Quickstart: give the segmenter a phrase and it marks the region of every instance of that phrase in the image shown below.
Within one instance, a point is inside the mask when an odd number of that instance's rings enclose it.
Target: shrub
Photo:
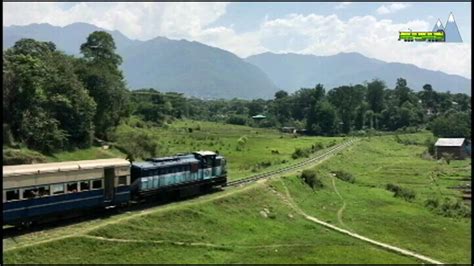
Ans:
[[[302,180],[313,189],[320,188],[324,187],[323,186],[323,184],[321,181],[317,176],[317,173],[313,170],[304,170],[301,175]]]
[[[425,206],[437,214],[447,217],[455,218],[459,217],[464,218],[471,216],[471,208],[464,203],[460,200],[446,197],[442,202],[437,198],[431,198],[425,201]]]
[[[4,149],[3,152],[3,165],[29,164],[36,163],[44,163],[47,161],[45,156],[39,153],[34,151],[24,150],[8,149]]]
[[[389,184],[386,185],[386,189],[392,192],[394,192],[394,197],[399,197],[404,199],[407,201],[411,201],[415,199],[416,195],[416,194],[413,190],[406,188],[404,188],[398,185],[389,183],[391,184]]]
[[[309,151],[308,149],[296,148],[292,155],[292,158],[295,159],[303,157],[309,157],[310,152]]]
[[[449,166],[451,160],[455,157],[450,153],[442,153],[442,157],[446,162]]]
[[[355,177],[350,173],[343,171],[335,171],[334,173],[337,178],[341,180],[346,182],[353,183],[355,182]]]
[[[247,118],[243,116],[235,115],[231,115],[226,121],[226,123],[236,125],[246,125],[247,123]]]

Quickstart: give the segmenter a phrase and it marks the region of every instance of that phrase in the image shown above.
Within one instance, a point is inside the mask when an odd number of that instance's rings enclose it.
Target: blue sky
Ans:
[[[33,23],[47,23],[57,26],[63,26],[76,22],[85,22],[110,30],[118,30],[130,38],[144,41],[160,36],[176,39],[184,39],[196,41],[230,51],[243,58],[263,52],[312,54],[321,56],[336,54],[342,52],[357,52],[369,57],[389,62],[411,63],[420,67],[464,76],[471,78],[471,2],[444,3],[384,2],[362,3],[341,2],[325,3],[258,3],[250,2],[228,3],[205,2],[201,3],[168,2],[164,3],[148,2],[103,2],[99,3],[89,2],[43,2],[19,3],[9,2],[3,4],[3,26],[16,25],[27,25]],[[398,41],[398,30],[431,30],[439,17],[444,25],[450,12],[453,12],[464,43],[405,43]]]

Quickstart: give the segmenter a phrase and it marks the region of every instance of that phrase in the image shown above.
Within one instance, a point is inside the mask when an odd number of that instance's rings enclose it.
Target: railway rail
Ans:
[[[329,149],[318,155],[280,169],[257,174],[241,179],[227,182],[226,187],[235,187],[255,182],[262,179],[269,178],[285,173],[291,172],[303,168],[308,165],[322,160],[330,156],[339,152],[345,148],[353,144],[358,139],[351,139],[349,140],[329,148]],[[66,219],[38,224],[35,228],[31,228],[27,227],[23,228],[19,227],[3,227],[4,235],[3,239],[20,235],[28,231],[33,232],[64,225],[72,224],[79,221],[84,221],[91,220],[107,216],[116,214],[117,210],[115,208],[104,213],[91,212],[87,215],[80,218],[76,217],[70,219]],[[121,208],[121,212],[142,210],[159,205],[166,204],[166,201],[154,202],[146,202],[136,202],[126,207]]]
[[[300,162],[291,165],[280,169],[275,170],[257,174],[241,179],[232,181],[228,181],[226,187],[232,187],[254,182],[266,178],[268,178],[285,173],[286,173],[300,169],[308,165],[326,158],[336,153],[353,144],[353,143],[358,140],[354,139],[349,140],[344,142],[336,145],[332,147],[328,150],[323,153]]]

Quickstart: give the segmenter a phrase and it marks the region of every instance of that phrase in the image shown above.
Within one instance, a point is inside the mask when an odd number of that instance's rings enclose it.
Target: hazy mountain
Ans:
[[[188,95],[207,98],[231,98],[235,97],[242,98],[270,98],[277,91],[276,87],[263,71],[233,54],[224,50],[212,47],[196,42],[171,40],[163,37],[159,37],[133,47],[133,49],[127,49],[123,55],[124,59],[123,70],[131,87],[135,88],[150,87],[159,88],[160,90],[182,92]]]
[[[328,89],[338,86],[349,84],[357,84],[377,78],[384,80],[389,88],[393,88],[397,78],[401,77],[405,78],[408,82],[409,87],[416,91],[421,90],[423,85],[427,83],[431,84],[435,90],[440,91],[462,92],[470,95],[471,85],[471,80],[457,75],[452,75],[437,71],[426,70],[410,64],[395,63],[391,63],[369,58],[357,53],[342,53],[331,56],[322,56],[291,54],[282,54],[264,53],[246,58],[247,61],[252,63],[259,67],[274,81],[277,86],[290,92],[292,92],[302,87],[313,87],[318,83],[323,83]]]
[[[262,70],[227,51],[198,43],[181,40],[172,40],[160,37],[147,41],[131,40],[118,31],[108,31],[114,38],[118,52],[123,58],[122,68],[128,84],[131,89],[148,88],[154,88],[164,91],[174,91],[181,92],[187,95],[206,98],[230,98],[234,97],[243,98],[271,98],[278,89]],[[51,41],[55,43],[57,48],[71,54],[79,55],[79,47],[86,39],[88,35],[94,31],[103,29],[84,23],[75,23],[64,27],[58,27],[47,24],[33,24],[26,26],[12,26],[3,28],[3,43],[4,49],[10,47],[18,40],[22,38],[31,38],[44,41]]]
[[[470,94],[471,81],[460,76],[422,69],[410,64],[391,63],[369,58],[357,53],[342,53],[331,56],[322,56],[291,54],[278,54],[266,53],[248,57],[244,60],[227,51],[199,43],[182,40],[172,40],[160,37],[147,41],[131,40],[118,31],[108,31],[114,37],[118,52],[124,58],[122,67],[128,84],[131,89],[150,87],[165,91],[176,91],[192,96],[207,98],[258,98],[271,98],[279,88],[292,92],[302,87],[313,87],[317,83],[322,83],[329,89],[336,86],[360,83],[377,78],[384,80],[390,88],[393,88],[397,78],[402,77],[408,80],[409,86],[415,90],[420,90],[424,84],[429,83],[438,91],[462,92]],[[86,23],[75,23],[64,27],[58,27],[47,24],[33,24],[26,26],[12,26],[3,28],[3,41],[4,49],[10,47],[21,38],[33,38],[39,40],[54,42],[59,50],[78,55],[80,46],[91,32],[102,29]]]

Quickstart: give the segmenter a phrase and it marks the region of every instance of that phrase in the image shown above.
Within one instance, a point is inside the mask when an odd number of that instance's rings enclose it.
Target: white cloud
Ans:
[[[353,3],[351,2],[342,2],[340,3],[333,8],[337,9],[343,9],[347,7]]]
[[[410,4],[402,3],[394,3],[387,5],[383,5],[379,7],[376,11],[377,13],[382,15],[385,14],[395,13],[396,12],[406,8],[410,6]]]
[[[153,38],[159,35],[180,38],[190,38],[202,31],[206,26],[216,20],[225,13],[228,3],[207,3],[167,2],[163,3],[143,2],[98,3],[92,2],[84,2],[78,3],[65,11],[58,3],[36,2],[20,2],[16,3],[10,2],[3,2],[3,26],[16,25],[26,25],[32,23],[47,23],[58,26],[64,26],[76,22],[86,22],[110,30],[118,30],[130,37],[142,40]]]
[[[79,3],[66,10],[61,9],[56,3],[4,3],[3,21],[4,25],[24,25],[32,23],[47,23],[62,26],[78,21],[91,23],[107,29],[120,31],[129,37],[144,40],[160,36],[175,38],[183,38],[200,42],[230,51],[242,57],[267,51],[278,52],[290,52],[321,55],[332,55],[341,52],[358,52],[366,56],[390,62],[410,63],[423,68],[471,77],[471,43],[407,43],[398,41],[398,31],[408,29],[431,30],[432,24],[425,20],[415,20],[404,23],[397,23],[387,19],[378,19],[373,16],[354,17],[343,21],[336,15],[323,16],[314,14],[305,15],[299,14],[291,14],[274,19],[264,18],[253,31],[238,33],[231,27],[209,26],[226,12],[227,3],[147,3]],[[385,6],[392,12],[403,7],[390,5]]]

